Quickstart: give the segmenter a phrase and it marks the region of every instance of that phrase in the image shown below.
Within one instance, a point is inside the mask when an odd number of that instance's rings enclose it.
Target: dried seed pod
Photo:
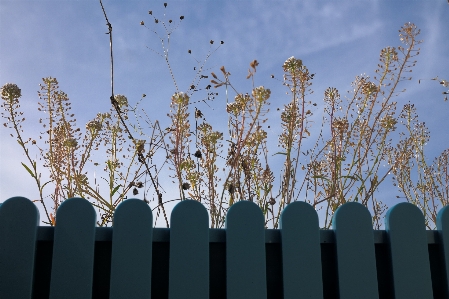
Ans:
[[[202,110],[196,109],[195,112],[195,118],[199,118],[203,117],[203,115],[201,111]]]
[[[231,182],[231,184],[229,184],[228,189],[227,189],[230,194],[233,194],[235,190],[234,186]]]
[[[202,158],[202,154],[200,150],[197,150],[194,155],[196,158]]]

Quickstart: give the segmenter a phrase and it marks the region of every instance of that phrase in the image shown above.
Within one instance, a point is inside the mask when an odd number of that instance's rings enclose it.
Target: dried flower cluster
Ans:
[[[162,52],[151,50],[165,60],[176,90],[171,98],[169,114],[170,124],[165,130],[142,109],[137,109],[141,101],[132,108],[126,96],[117,94],[111,97],[112,107],[108,113],[99,113],[85,125],[84,133],[77,125],[67,94],[61,91],[55,78],[44,78],[39,93],[39,111],[45,112],[46,118],[40,120],[43,130],[38,143],[37,138],[24,139],[22,125],[25,120],[20,108],[21,89],[16,85],[8,82],[1,89],[4,126],[14,131],[13,135],[23,149],[28,161],[22,164],[36,182],[49,224],[55,225],[55,211],[64,199],[77,196],[90,199],[101,215],[100,225],[110,225],[115,207],[129,196],[142,196],[146,202],[152,187],[155,195],[157,217],[162,210],[168,226],[164,205],[162,194],[167,180],[162,177],[166,168],[171,172],[172,183],[179,191],[179,200],[193,199],[205,204],[209,211],[212,227],[222,227],[228,208],[238,201],[247,200],[255,202],[263,211],[267,226],[278,227],[281,210],[292,201],[305,200],[317,209],[326,212],[323,227],[331,227],[333,214],[344,202],[357,201],[368,207],[372,213],[374,226],[380,228],[386,206],[377,196],[376,192],[391,172],[394,186],[398,187],[406,200],[419,206],[424,213],[429,229],[435,226],[437,210],[449,203],[449,149],[445,151],[431,163],[425,157],[425,147],[430,137],[426,124],[419,121],[413,104],[406,104],[397,117],[396,112],[398,103],[393,100],[399,83],[410,78],[405,76],[416,63],[419,28],[408,22],[398,31],[403,46],[381,49],[378,68],[373,77],[362,75],[356,77],[347,96],[342,98],[336,88],[330,87],[325,90],[323,99],[324,115],[319,134],[312,135],[313,118],[319,106],[309,99],[314,76],[300,59],[291,56],[283,63],[283,82],[290,100],[279,108],[280,128],[277,145],[281,150],[274,155],[283,159],[282,171],[277,179],[269,164],[268,145],[269,138],[266,126],[271,90],[254,84],[259,64],[257,60],[250,61],[247,78],[253,83],[249,93],[238,92],[231,82],[231,73],[222,66],[218,75],[212,71],[210,83],[201,83],[210,76],[204,74],[206,61],[223,43],[210,50],[205,60],[198,63],[194,80],[183,93],[178,87],[168,56],[171,33],[177,29],[184,16],[177,21],[157,19],[149,12],[153,19],[152,26],[164,28],[166,37],[162,37],[142,20],[140,24],[155,34],[162,43]],[[214,99],[218,94],[209,91],[213,87],[226,89],[226,111],[228,118],[228,136],[214,129],[201,110],[195,107],[195,113],[189,113],[197,102],[192,99],[201,91],[208,93],[204,101]],[[108,187],[106,194],[100,192],[100,184],[85,170],[88,164],[103,166],[104,178]],[[43,183],[36,160],[31,158],[30,146],[36,148],[50,174],[49,182]],[[50,195],[53,211],[49,213],[46,193]],[[136,123],[132,125],[130,112],[134,113]],[[227,97],[231,90],[236,94],[231,100]],[[394,141],[395,134],[399,134],[399,142]],[[441,80],[441,84],[447,88],[447,81]],[[104,149],[103,155],[98,155],[99,149]]]

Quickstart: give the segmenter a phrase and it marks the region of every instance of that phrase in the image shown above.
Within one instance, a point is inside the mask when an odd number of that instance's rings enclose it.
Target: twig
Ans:
[[[110,47],[111,69],[111,98],[110,96],[111,103],[116,111],[119,117],[121,122],[124,126],[127,133],[130,139],[134,141],[135,140],[130,131],[123,118],[121,114],[120,108],[117,102],[114,97],[114,91],[113,86],[114,88],[113,65],[113,58],[112,35],[112,26],[108,19],[103,5],[101,0],[99,0],[103,12],[106,20],[106,24],[108,27],[108,32],[110,40]],[[169,225],[164,206],[162,202],[162,195],[158,189],[153,177],[149,169],[149,167],[142,152],[138,152],[138,161],[145,165],[147,172],[150,176],[150,178],[157,194],[158,199],[158,203],[162,208],[167,227],[169,227]],[[145,202],[149,203],[146,199]]]

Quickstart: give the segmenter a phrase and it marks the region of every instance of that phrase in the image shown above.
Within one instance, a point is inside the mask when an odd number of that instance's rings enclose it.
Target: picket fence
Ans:
[[[401,203],[388,210],[384,231],[373,231],[370,212],[359,203],[346,203],[334,213],[333,230],[320,230],[316,211],[306,202],[293,202],[283,211],[279,230],[264,229],[264,215],[257,205],[248,201],[238,202],[231,207],[227,215],[225,229],[209,229],[208,211],[199,202],[187,200],[176,205],[171,214],[170,229],[152,228],[153,218],[150,207],[141,200],[129,199],[120,204],[115,211],[113,227],[107,228],[96,227],[96,212],[89,202],[80,198],[72,198],[63,202],[57,212],[57,223],[55,227],[39,227],[39,214],[35,205],[24,197],[13,197],[0,204],[0,298],[171,298],[230,298],[234,299],[291,298],[330,298],[353,299],[387,298],[406,299],[448,298],[449,240],[449,207],[443,208],[438,215],[436,231],[426,231],[422,212],[410,203]]]

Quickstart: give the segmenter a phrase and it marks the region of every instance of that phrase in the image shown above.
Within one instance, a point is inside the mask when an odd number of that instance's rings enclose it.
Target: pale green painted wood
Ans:
[[[322,269],[321,260],[320,237],[319,221],[315,209],[309,204],[305,202],[294,202],[287,205],[281,214],[280,223],[281,242],[282,246],[283,272],[284,298],[289,299],[298,298],[300,293],[302,298],[315,299],[323,299]]]
[[[209,298],[209,222],[208,213],[204,206],[197,201],[191,200],[184,200],[176,205],[172,212],[170,222],[170,253],[169,276],[169,299],[176,299],[187,298],[204,299]]]
[[[56,224],[54,234],[54,238],[50,292],[50,298],[55,299],[80,299],[91,298],[92,293],[94,250],[96,213],[91,203],[84,199],[80,198],[72,198],[64,201],[60,206],[56,214]]]
[[[151,208],[144,201],[137,199],[128,199],[118,205],[114,213],[113,226],[111,268],[110,293],[110,298],[115,299],[120,298],[125,299],[132,298],[151,299],[152,250],[153,220]]]
[[[333,219],[333,227],[336,243],[338,271],[339,291],[340,299],[351,299],[355,298],[374,299],[379,299],[377,277],[372,220],[370,213],[362,204],[354,202],[348,202],[339,207],[334,214]]]
[[[393,274],[395,297],[397,299],[414,299],[433,298],[428,248],[426,230],[423,213],[417,207],[410,203],[400,203],[391,208],[386,215],[385,227],[389,238]]]
[[[226,229],[226,238],[227,298],[234,299],[263,299],[267,297],[266,278],[265,234],[264,227],[264,218],[261,210],[255,203],[248,201],[240,201],[231,206],[227,214],[225,223]]]
[[[14,197],[5,201],[0,207],[0,298],[11,298],[20,299],[31,298],[32,294],[34,264],[37,233],[37,228],[39,224],[39,213],[35,205],[29,199],[22,197]]]
[[[446,296],[449,297],[449,205],[440,210],[437,216],[437,228],[441,245],[441,250],[442,250],[441,254],[444,258],[444,267],[443,267],[446,271]]]

